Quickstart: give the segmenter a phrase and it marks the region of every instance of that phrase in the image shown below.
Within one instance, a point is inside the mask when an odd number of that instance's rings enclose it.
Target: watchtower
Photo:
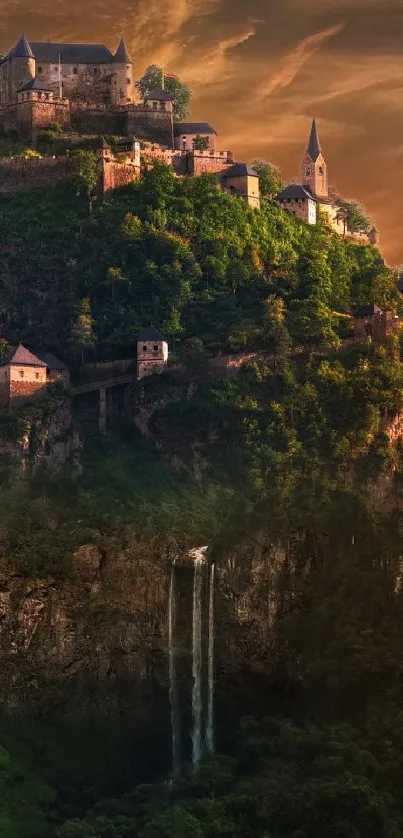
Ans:
[[[160,333],[155,328],[152,324],[148,328],[138,335],[137,342],[137,381],[151,374],[158,374],[162,372],[167,364],[168,356],[168,344]]]

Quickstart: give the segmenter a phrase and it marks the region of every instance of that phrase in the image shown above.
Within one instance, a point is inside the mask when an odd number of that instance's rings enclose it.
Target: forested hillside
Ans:
[[[145,440],[133,426],[130,413],[112,421],[106,439],[84,431],[83,476],[26,474],[17,478],[1,459],[2,511],[0,518],[0,616],[16,643],[1,639],[3,721],[0,754],[0,836],[7,838],[313,838],[396,838],[402,834],[403,591],[401,581],[402,445],[389,430],[403,408],[403,370],[398,332],[381,343],[365,341],[350,346],[351,310],[371,302],[400,313],[396,279],[376,248],[334,236],[323,223],[311,228],[265,198],[260,213],[220,191],[211,176],[178,180],[164,166],[157,166],[140,182],[116,191],[111,199],[92,208],[72,184],[1,198],[0,327],[2,351],[20,340],[30,347],[51,349],[70,363],[133,356],[137,332],[151,322],[167,335],[173,355],[187,365],[188,379],[174,370],[144,381],[144,402],[155,403]],[[217,651],[217,756],[167,784],[165,737],[152,754],[138,743],[137,702],[150,703],[168,619],[163,583],[172,555],[205,543],[218,568],[217,625],[222,621],[221,660]],[[98,654],[105,637],[112,637],[112,658],[133,660],[123,642],[136,619],[147,628],[154,658],[135,633],[133,645],[142,665],[123,680],[123,709],[114,691],[115,669]],[[204,364],[214,353],[267,349],[229,381],[203,376]],[[19,437],[38,408],[28,406],[13,416],[2,410],[0,430]],[[259,548],[274,577],[273,589],[265,589],[247,558]],[[48,675],[46,655],[57,657],[72,652],[62,673]],[[146,568],[134,592],[124,575],[136,562]],[[231,633],[243,639],[246,656],[239,662]],[[248,585],[258,605],[245,610],[242,597]],[[97,558],[98,576],[81,563],[83,555]],[[80,669],[88,637],[90,663]],[[160,717],[147,720],[159,736]],[[25,624],[28,639],[18,640]]]
[[[169,168],[157,164],[140,182],[116,191],[111,199],[89,213],[88,199],[76,195],[77,184],[64,184],[49,190],[35,190],[2,197],[0,212],[0,325],[3,339],[56,350],[67,358],[84,345],[86,358],[112,358],[133,353],[137,332],[153,321],[175,347],[195,337],[208,352],[270,346],[282,304],[287,312],[286,327],[294,342],[335,344],[342,320],[337,316],[365,303],[396,307],[396,285],[394,273],[385,267],[377,249],[332,235],[321,225],[311,228],[266,199],[260,212],[251,211],[243,202],[221,192],[213,176],[177,180]],[[85,316],[86,329],[76,328],[80,314]]]

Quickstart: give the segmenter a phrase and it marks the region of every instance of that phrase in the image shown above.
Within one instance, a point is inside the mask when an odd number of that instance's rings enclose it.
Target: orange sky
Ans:
[[[103,41],[113,48],[124,31],[138,77],[147,64],[155,62],[180,75],[194,91],[192,117],[210,121],[219,133],[219,147],[233,150],[237,159],[264,158],[280,166],[285,181],[298,174],[300,158],[307,139],[312,115],[317,117],[322,143],[329,167],[329,179],[345,197],[360,200],[380,229],[382,247],[389,264],[403,264],[403,235],[400,230],[403,200],[403,0],[242,0],[87,0],[3,0],[0,10],[0,51],[7,51],[23,30],[30,40],[42,39]]]

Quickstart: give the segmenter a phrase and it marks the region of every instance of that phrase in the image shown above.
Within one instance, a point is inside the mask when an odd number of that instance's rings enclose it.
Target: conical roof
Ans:
[[[22,35],[16,45],[10,53],[10,57],[15,58],[22,58],[26,57],[31,58],[35,58],[29,43],[25,36],[26,35]]]
[[[17,348],[6,358],[1,361],[1,365],[9,364],[25,366],[30,366],[43,367],[47,365],[20,343]]]
[[[132,63],[124,38],[122,37],[120,41],[119,45],[114,56],[114,61],[117,63],[129,64]]]
[[[307,151],[312,160],[313,160],[315,163],[321,152],[321,149],[316,123],[315,117],[312,122],[311,131]]]

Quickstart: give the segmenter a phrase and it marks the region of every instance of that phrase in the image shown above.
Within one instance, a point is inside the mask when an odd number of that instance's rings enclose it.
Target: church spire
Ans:
[[[123,35],[118,47],[114,56],[114,61],[117,63],[128,64],[132,63],[125,41]]]
[[[313,118],[310,136],[307,151],[314,163],[317,159],[322,151],[318,135],[317,127],[315,118]]]

